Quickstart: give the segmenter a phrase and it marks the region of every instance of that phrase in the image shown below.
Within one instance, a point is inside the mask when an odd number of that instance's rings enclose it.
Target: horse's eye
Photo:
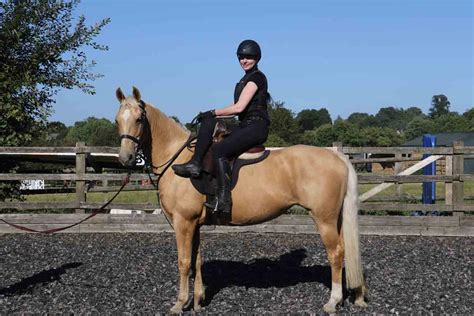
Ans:
[[[142,123],[143,122],[143,118],[141,117],[140,116],[137,120],[137,123]]]

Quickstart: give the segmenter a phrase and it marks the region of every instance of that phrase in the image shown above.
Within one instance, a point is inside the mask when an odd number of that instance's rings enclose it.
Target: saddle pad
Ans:
[[[252,164],[260,162],[265,159],[269,156],[270,152],[269,150],[266,150],[261,153],[255,153],[260,155],[261,156],[253,159],[240,159],[240,157],[234,161],[234,163],[232,167],[232,184],[231,188],[233,189],[237,183],[240,169],[241,168],[246,165]]]
[[[244,153],[239,156],[238,159],[250,160],[259,158],[265,154],[265,147],[262,145],[257,145],[259,146],[255,146],[248,150]]]
[[[216,190],[216,179],[204,170],[199,178],[190,178],[194,188],[202,194],[207,195],[214,195]],[[261,156],[257,158],[253,159],[235,159],[232,164],[232,183],[231,187],[232,189],[236,186],[238,179],[240,169],[244,166],[257,163],[262,161],[268,157],[270,153],[270,150],[265,150]]]

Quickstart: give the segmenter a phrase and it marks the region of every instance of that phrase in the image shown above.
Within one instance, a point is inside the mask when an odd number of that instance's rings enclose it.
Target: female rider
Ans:
[[[245,40],[238,45],[237,54],[240,65],[245,72],[245,74],[236,85],[234,93],[234,102],[225,108],[208,111],[198,114],[198,120],[201,124],[198,134],[197,142],[193,156],[190,161],[184,164],[174,165],[173,169],[176,174],[183,177],[200,177],[203,158],[212,141],[212,136],[216,122],[216,118],[223,116],[238,115],[239,125],[222,141],[213,147],[213,158],[216,164],[218,189],[217,194],[217,205],[213,206],[217,212],[230,213],[231,205],[231,173],[229,161],[255,146],[262,144],[267,140],[269,128],[269,118],[267,110],[268,88],[266,76],[258,69],[257,65],[261,58],[261,50],[258,44],[252,40]]]

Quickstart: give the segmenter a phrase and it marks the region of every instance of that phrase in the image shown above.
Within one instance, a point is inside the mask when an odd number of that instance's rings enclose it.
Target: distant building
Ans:
[[[474,132],[449,132],[445,133],[438,133],[430,134],[436,136],[436,143],[437,147],[451,147],[454,141],[463,141],[465,146],[474,146]],[[474,174],[474,157],[470,158],[465,158],[464,167],[464,174]],[[423,146],[422,135],[401,145],[403,147],[419,147]]]

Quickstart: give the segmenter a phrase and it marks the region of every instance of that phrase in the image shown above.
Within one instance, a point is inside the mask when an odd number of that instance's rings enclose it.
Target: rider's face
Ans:
[[[240,55],[239,58],[239,62],[243,70],[247,71],[251,69],[255,66],[257,62],[254,58],[253,56]]]

